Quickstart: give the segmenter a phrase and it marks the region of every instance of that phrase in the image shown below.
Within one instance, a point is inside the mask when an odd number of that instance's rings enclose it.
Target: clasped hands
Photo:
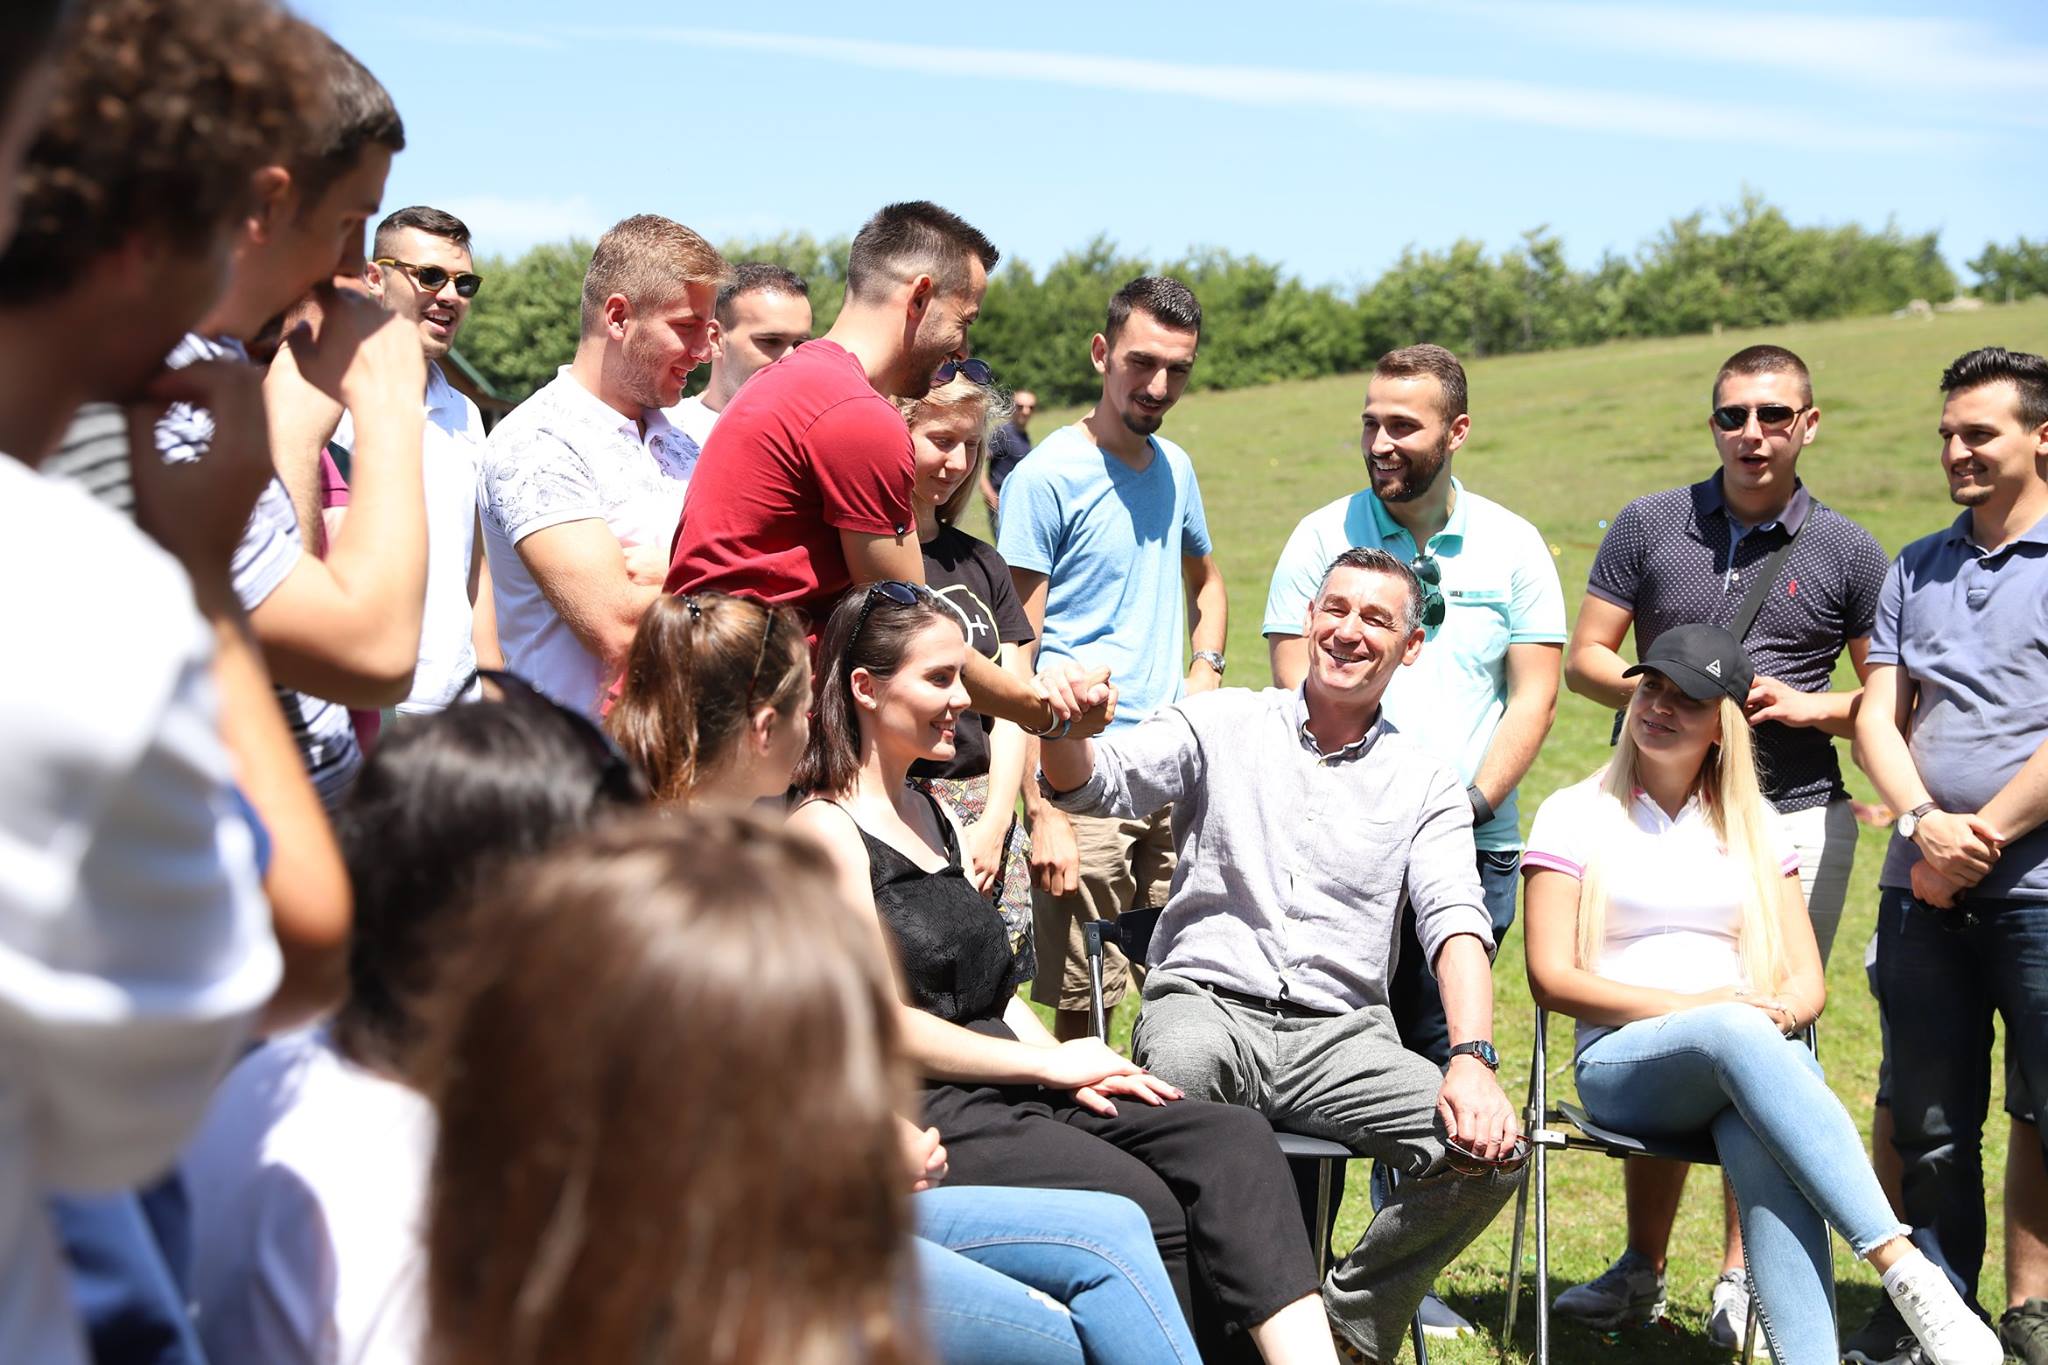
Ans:
[[[1035,676],[1030,685],[1034,694],[1049,704],[1056,719],[1051,731],[1045,738],[1073,740],[1089,738],[1102,732],[1114,717],[1117,692],[1106,667],[1089,666],[1076,662],[1065,662],[1046,669]]]
[[[1910,870],[1911,891],[1915,898],[1936,908],[1954,908],[1962,893],[1980,882],[1990,871],[2002,853],[2005,840],[2000,832],[1976,813],[1960,814],[1936,810],[1928,812],[1918,823],[1913,839],[1924,856]]]

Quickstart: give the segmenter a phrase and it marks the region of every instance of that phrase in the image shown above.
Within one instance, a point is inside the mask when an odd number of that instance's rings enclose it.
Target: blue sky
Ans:
[[[393,169],[386,205],[429,202],[467,218],[486,253],[597,231],[630,212],[661,211],[719,240],[791,230],[844,234],[892,198],[930,197],[970,217],[1010,255],[1040,266],[1102,231],[1128,250],[1168,259],[1199,243],[1273,258],[1312,282],[1367,282],[1411,244],[1441,248],[1463,235],[1499,248],[1540,223],[1560,232],[1575,263],[1640,245],[1675,215],[1729,205],[1752,186],[1799,221],[1936,229],[1957,270],[1988,241],[2048,234],[2048,5],[1962,0],[1944,5],[1878,0],[1617,4],[1604,0],[1296,0],[1260,3],[819,4],[699,7],[638,1],[302,0],[301,6],[376,71],[398,99],[412,143]]]

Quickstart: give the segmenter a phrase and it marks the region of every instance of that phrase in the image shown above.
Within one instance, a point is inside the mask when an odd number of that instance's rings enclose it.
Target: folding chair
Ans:
[[[1316,1198],[1308,1231],[1314,1245],[1319,1279],[1328,1273],[1334,1227],[1333,1189],[1335,1173],[1340,1163],[1365,1154],[1324,1138],[1274,1129],[1278,1150],[1292,1164],[1314,1162]],[[1144,962],[1160,913],[1159,909],[1128,911],[1116,920],[1094,920],[1082,925],[1090,985],[1090,1025],[1094,1036],[1107,1042],[1107,1015],[1104,1007],[1102,954],[1105,942],[1115,943],[1133,961]],[[1416,1365],[1429,1365],[1427,1348],[1419,1309],[1410,1326]]]
[[[1549,1102],[1547,1094],[1546,1010],[1536,1008],[1533,1055],[1524,1126],[1531,1141],[1531,1175],[1517,1195],[1509,1281],[1502,1340],[1511,1341],[1516,1319],[1524,1259],[1524,1231],[1532,1189],[1535,1208],[1537,1365],[1549,1365],[1549,1329],[1547,1218],[1547,1154],[1551,1149],[1596,1151],[1615,1159],[1654,1158],[1711,1166],[1720,1165],[1711,1135],[1705,1132],[1680,1137],[1643,1139],[1597,1125],[1578,1104]],[[1740,1358],[1744,1365],[1754,1361],[1758,1318],[1753,1284]],[[1818,1046],[1814,1029],[1805,1031],[1809,1048]]]

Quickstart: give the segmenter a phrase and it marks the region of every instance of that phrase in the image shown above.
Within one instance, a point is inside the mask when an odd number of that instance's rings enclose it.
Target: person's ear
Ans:
[[[780,718],[772,705],[763,705],[757,708],[750,721],[748,733],[756,753],[765,754],[773,747]]]
[[[296,213],[297,199],[296,189],[290,172],[282,166],[268,165],[259,168],[251,174],[249,207],[247,217],[247,235],[252,240],[266,243],[274,239],[281,227]]]
[[[1808,412],[1802,416],[1803,432],[1801,443],[1802,448],[1812,443],[1817,436],[1821,418],[1821,410],[1816,406],[1809,408]]]
[[[1469,413],[1463,413],[1454,418],[1450,424],[1448,430],[1450,452],[1455,453],[1465,442],[1469,435],[1471,424]]]
[[[914,324],[919,321],[930,308],[936,297],[936,282],[930,274],[920,274],[911,281],[907,304],[907,317]]]
[[[849,673],[849,690],[855,706],[871,711],[877,710],[879,706],[879,680],[867,669],[858,666]]]
[[[1090,353],[1092,366],[1100,374],[1106,375],[1108,366],[1109,352],[1109,344],[1104,334],[1096,333],[1091,341]]]
[[[603,315],[610,340],[623,342],[628,325],[632,319],[632,310],[629,300],[622,294],[615,293],[607,297],[603,305]]]
[[[1404,645],[1400,662],[1402,666],[1412,665],[1420,655],[1426,638],[1426,630],[1418,625],[1410,635]]]

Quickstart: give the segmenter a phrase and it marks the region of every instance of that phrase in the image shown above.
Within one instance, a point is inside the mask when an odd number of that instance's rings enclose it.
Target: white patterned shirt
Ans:
[[[654,546],[666,556],[680,520],[683,501],[696,462],[694,448],[657,408],[645,411],[642,422],[623,415],[583,387],[566,367],[497,425],[486,442],[480,491],[482,518],[506,666],[556,701],[594,715],[610,679],[601,660],[589,652],[543,594],[515,547],[528,536],[560,524],[601,519],[623,547]]]

